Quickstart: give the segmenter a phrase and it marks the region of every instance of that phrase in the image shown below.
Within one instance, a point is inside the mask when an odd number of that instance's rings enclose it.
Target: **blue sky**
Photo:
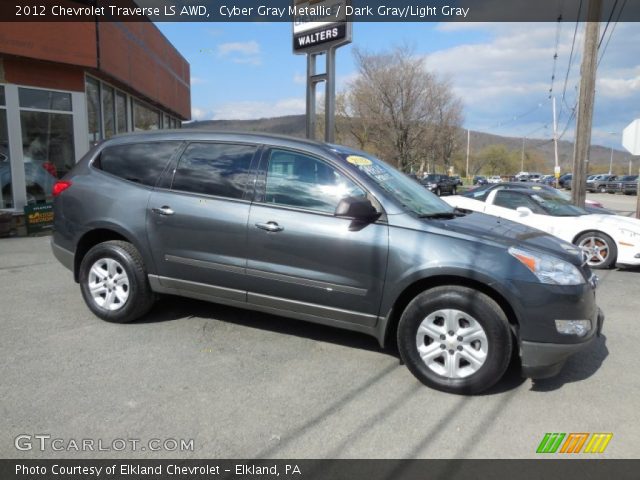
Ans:
[[[583,40],[584,24],[578,26],[571,69],[568,68],[576,23],[548,24],[542,23],[367,23],[354,23],[353,44],[338,49],[337,66],[338,90],[344,89],[357,74],[352,57],[353,45],[374,52],[386,50],[396,45],[408,44],[414,48],[416,55],[425,56],[428,69],[449,81],[464,105],[464,127],[495,134],[532,138],[550,138],[552,134],[551,102],[548,98],[554,64],[553,55],[558,52],[553,90],[557,97],[560,133],[565,132],[562,139],[573,140],[575,121],[568,121],[576,99]],[[191,65],[192,91],[192,114],[194,119],[247,119],[304,113],[306,60],[304,56],[292,54],[291,23],[158,23],[158,27],[178,49]],[[613,34],[599,64],[593,143],[620,148],[622,129],[635,118],[640,118],[640,25],[631,23],[621,23],[609,28],[602,43],[601,54],[612,30]],[[564,89],[567,70],[569,75]]]

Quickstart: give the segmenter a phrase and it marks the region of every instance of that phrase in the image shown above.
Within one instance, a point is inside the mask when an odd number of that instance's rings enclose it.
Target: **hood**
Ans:
[[[545,232],[506,219],[475,212],[463,216],[444,220],[428,220],[432,225],[437,222],[438,227],[457,236],[467,237],[471,240],[480,241],[484,243],[501,245],[505,248],[516,246],[552,255],[567,261],[579,267],[582,265],[582,255],[579,248]],[[601,217],[609,217],[607,214]]]
[[[587,216],[596,228],[599,225],[610,228],[624,228],[640,234],[640,219],[633,218],[617,215],[594,214]]]

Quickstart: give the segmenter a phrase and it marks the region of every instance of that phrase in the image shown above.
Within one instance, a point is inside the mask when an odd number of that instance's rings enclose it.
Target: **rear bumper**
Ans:
[[[74,253],[63,248],[55,243],[53,236],[51,239],[51,245],[52,251],[56,259],[61,263],[68,269],[73,272],[74,268]]]
[[[600,336],[602,330],[604,319],[604,313],[599,309],[597,317],[596,332],[589,337],[585,342],[572,344],[543,343],[522,341],[520,345],[520,355],[522,362],[522,375],[529,378],[540,379],[554,376],[559,373],[570,356],[590,346],[596,337]]]

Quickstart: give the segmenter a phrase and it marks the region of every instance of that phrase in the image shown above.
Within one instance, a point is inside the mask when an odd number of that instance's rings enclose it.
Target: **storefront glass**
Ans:
[[[159,112],[148,107],[137,101],[134,101],[134,130],[138,131],[143,130],[156,130],[160,128],[161,118]]]
[[[101,120],[99,82],[91,78],[86,78],[86,96],[88,120],[88,126],[89,144],[93,145],[101,140]]]
[[[13,204],[11,176],[11,172],[9,154],[8,131],[7,120],[5,105],[5,98],[4,87],[0,85],[0,185],[1,189],[0,204],[0,208],[11,208]]]
[[[105,138],[107,139],[113,136],[115,132],[115,116],[114,89],[106,85],[102,85],[102,104],[104,124],[104,130]]]
[[[61,94],[57,92],[40,91],[37,95],[23,95],[23,91],[28,90],[20,88],[20,114],[27,200],[27,204],[36,204],[50,202],[52,198],[51,191],[56,179],[60,178],[68,172],[75,163],[73,128],[73,117],[71,113],[65,113],[27,110],[23,108],[39,108],[55,106],[57,110],[67,109],[71,111],[71,101],[70,94]],[[68,106],[66,100],[62,101],[62,95],[68,95]],[[40,101],[46,98],[50,99],[46,102]],[[23,98],[30,100],[23,103]]]
[[[123,133],[127,132],[127,99],[125,95],[119,92],[116,92],[116,107],[117,133]]]

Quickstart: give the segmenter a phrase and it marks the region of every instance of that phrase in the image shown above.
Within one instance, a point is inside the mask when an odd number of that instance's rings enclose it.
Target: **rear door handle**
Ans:
[[[168,206],[163,206],[159,208],[152,208],[152,212],[160,215],[165,216],[173,215],[175,212]]]
[[[278,225],[276,222],[270,221],[271,222],[263,223],[257,223],[254,225],[258,228],[265,230],[269,232],[279,232],[284,230],[284,227]]]

